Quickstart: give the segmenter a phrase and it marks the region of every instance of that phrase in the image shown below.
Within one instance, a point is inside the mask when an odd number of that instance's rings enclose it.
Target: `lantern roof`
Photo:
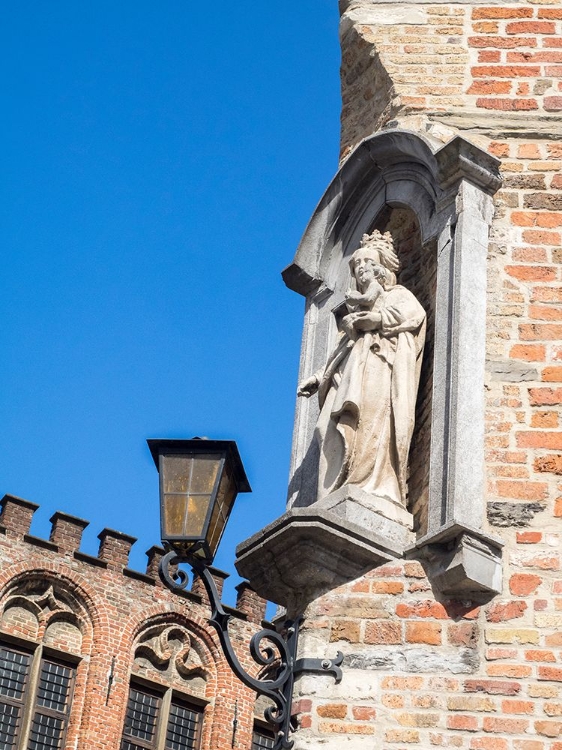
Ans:
[[[159,471],[159,456],[163,454],[180,455],[212,453],[224,453],[227,460],[231,467],[238,492],[251,492],[251,488],[244,469],[236,443],[232,440],[218,440],[195,437],[191,439],[148,439],[147,443],[156,466]]]

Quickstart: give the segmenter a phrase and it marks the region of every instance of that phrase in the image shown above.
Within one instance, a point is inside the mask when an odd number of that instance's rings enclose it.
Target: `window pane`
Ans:
[[[122,746],[122,750],[136,750],[137,747],[141,747],[133,743],[127,741],[126,737],[131,737],[143,740],[148,743],[152,743],[155,738],[158,715],[160,707],[161,699],[157,696],[131,688],[130,691],[124,730],[124,736]],[[143,743],[142,747],[151,747],[151,744],[145,745]]]
[[[255,729],[253,733],[252,742],[252,750],[269,750],[274,747],[275,741],[273,735],[270,733],[265,733],[265,730]]]
[[[67,702],[69,694],[72,675],[72,670],[64,666],[49,662],[44,662],[41,673],[38,690],[37,703],[38,706],[49,708],[61,712],[65,712]]]
[[[62,748],[67,719],[74,669],[58,663],[43,659],[41,665],[34,712],[27,750],[58,750]]]
[[[64,731],[64,719],[40,713],[36,713],[33,720],[31,728],[29,741],[28,750],[59,750],[62,746],[62,739]]]
[[[29,668],[29,666],[31,656],[0,647],[0,695],[17,699],[21,699],[23,694],[26,676]]]
[[[0,749],[5,750],[11,750],[16,747],[17,735],[20,725],[24,696],[31,659],[31,655],[21,653],[0,645],[0,697],[4,699],[0,701]]]
[[[11,750],[15,745],[16,734],[19,724],[20,708],[12,705],[0,703],[0,747],[6,750]]]
[[[199,726],[201,713],[186,705],[175,702],[171,705],[167,728],[166,741],[165,750],[195,750],[199,745]]]

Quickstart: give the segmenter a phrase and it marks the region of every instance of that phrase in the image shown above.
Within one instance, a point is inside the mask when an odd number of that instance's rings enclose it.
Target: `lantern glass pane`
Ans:
[[[193,465],[189,490],[190,494],[200,494],[211,495],[214,488],[222,456],[210,455],[197,455],[192,459]]]
[[[210,550],[214,557],[216,551],[226,525],[236,494],[236,485],[228,468],[226,466],[220,483],[211,519],[207,536]]]
[[[163,456],[163,490],[165,494],[170,493],[187,493],[189,486],[189,481],[192,470],[192,456]]]
[[[204,537],[204,526],[211,497],[210,495],[196,495],[174,494],[169,493],[164,495],[164,526],[163,530],[166,537]]]
[[[196,454],[187,456],[175,455],[163,456],[163,477],[164,493],[211,494],[214,487],[222,456],[203,454]]]
[[[187,495],[173,494],[168,493],[164,495],[162,508],[163,518],[163,535],[167,537],[170,536],[178,536],[182,534],[187,515]]]

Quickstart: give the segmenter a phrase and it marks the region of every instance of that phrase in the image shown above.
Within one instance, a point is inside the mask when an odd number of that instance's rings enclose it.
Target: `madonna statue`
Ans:
[[[425,336],[426,315],[423,308],[411,292],[395,282],[399,264],[390,233],[382,234],[376,229],[371,235],[364,235],[359,248],[354,252],[349,261],[356,288],[347,292],[345,301],[347,312],[341,322],[341,330],[335,347],[324,368],[300,384],[297,395],[309,397],[318,392],[320,412],[315,432],[320,451],[319,466],[318,501],[343,485],[355,485],[370,495],[386,498],[405,507],[407,496],[407,461],[414,425],[416,400]]]

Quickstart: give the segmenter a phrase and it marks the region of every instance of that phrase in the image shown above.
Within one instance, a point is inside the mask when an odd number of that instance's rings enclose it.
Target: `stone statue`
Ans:
[[[371,235],[364,235],[360,246],[349,259],[350,267],[357,289],[347,291],[345,299],[347,314],[342,318],[339,337],[325,367],[300,384],[297,395],[309,397],[318,391],[320,413],[314,434],[319,446],[318,501],[343,485],[355,485],[370,495],[386,498],[405,507],[407,495],[407,461],[414,425],[416,400],[425,336],[426,316],[423,308],[411,292],[395,282],[399,264],[390,233],[382,234],[376,229]]]

